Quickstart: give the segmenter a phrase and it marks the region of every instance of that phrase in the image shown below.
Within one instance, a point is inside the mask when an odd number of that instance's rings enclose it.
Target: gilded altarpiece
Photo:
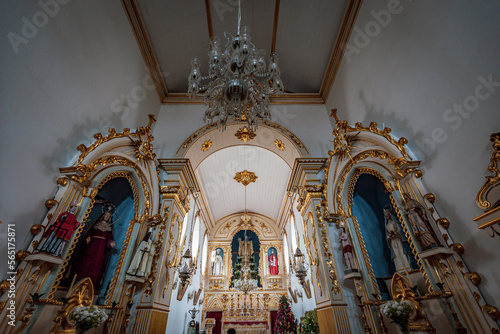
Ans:
[[[162,263],[167,241],[165,236],[169,218],[178,209],[173,205],[160,204],[160,180],[157,171],[157,163],[152,144],[151,127],[155,120],[151,114],[149,124],[134,131],[125,128],[121,133],[111,128],[108,135],[94,134],[95,141],[89,146],[81,144],[76,148],[80,153],[74,166],[60,168],[61,175],[57,180],[57,191],[54,197],[47,200],[46,205],[49,211],[41,224],[34,225],[31,230],[34,235],[33,242],[27,250],[19,252],[19,264],[17,268],[16,320],[15,333],[25,330],[34,331],[38,328],[51,328],[50,333],[74,332],[74,324],[67,321],[68,309],[62,301],[64,297],[74,300],[73,307],[96,303],[93,293],[93,286],[89,290],[92,296],[82,299],[80,287],[84,288],[83,281],[71,283],[70,289],[63,289],[61,282],[69,267],[69,262],[85,225],[80,226],[72,235],[70,241],[66,244],[60,257],[35,251],[42,238],[41,231],[54,222],[61,213],[67,211],[71,204],[76,202],[79,206],[75,219],[81,222],[86,222],[96,202],[99,191],[110,181],[121,178],[129,182],[133,195],[133,216],[129,221],[121,223],[126,227],[123,241],[117,253],[116,267],[108,269],[112,276],[101,306],[110,315],[104,326],[107,333],[120,333],[125,331],[130,321],[131,310],[126,306],[133,305],[133,311],[139,314],[141,307],[146,310],[159,299],[157,285],[162,274]],[[155,246],[153,265],[145,278],[130,279],[126,272],[134,253],[148,231],[154,231],[152,242]],[[3,294],[0,318],[0,331],[7,332],[13,329],[7,325],[5,302],[7,296]],[[154,316],[150,316],[142,325],[146,332],[154,332],[151,328],[156,328]],[[156,300],[147,306],[147,296],[155,296]],[[159,319],[156,324],[160,324],[167,321]],[[136,322],[142,319],[135,317]]]
[[[440,201],[426,189],[422,181],[423,173],[419,163],[406,148],[406,138],[394,139],[389,128],[379,129],[375,122],[366,127],[360,123],[351,126],[337,118],[336,109],[331,113],[335,123],[333,148],[325,168],[325,179],[322,190],[321,217],[339,228],[345,227],[353,246],[354,269],[360,274],[343,274],[340,270],[340,277],[344,282],[353,281],[352,287],[359,299],[358,304],[362,313],[361,319],[365,332],[388,333],[384,322],[389,323],[380,313],[380,307],[384,302],[365,243],[367,236],[362,233],[357,217],[353,213],[353,193],[359,177],[363,175],[371,175],[381,182],[390,199],[390,207],[408,242],[417,265],[415,270],[397,273],[392,277],[393,285],[396,279],[406,284],[407,293],[394,295],[396,290],[392,289],[392,298],[403,298],[411,301],[415,307],[415,312],[410,320],[410,331],[437,333],[453,330],[462,333],[499,333],[496,321],[499,317],[498,309],[485,303],[477,287],[480,282],[479,274],[469,272],[461,256],[465,248],[459,243],[453,241],[449,231],[451,223],[448,219],[439,216],[433,203]],[[417,229],[413,208],[418,208],[426,224],[422,229]],[[346,268],[343,262],[341,268]]]
[[[286,293],[286,282],[284,278],[283,237],[273,220],[260,214],[249,213],[250,221],[246,226],[247,230],[254,232],[259,239],[260,245],[259,259],[260,276],[262,286],[250,292],[247,296],[230,286],[233,266],[231,255],[231,242],[236,234],[244,230],[241,219],[242,213],[236,213],[218,221],[209,233],[209,243],[208,250],[209,256],[205,274],[205,299],[203,305],[202,324],[205,320],[206,312],[217,311],[223,312],[222,322],[226,324],[226,331],[229,324],[235,325],[252,322],[254,326],[264,326],[265,323],[269,323],[269,311],[278,309],[280,296]],[[213,275],[213,255],[217,248],[223,249],[224,257],[222,275]],[[274,247],[277,251],[279,275],[270,275],[268,260],[268,250]]]

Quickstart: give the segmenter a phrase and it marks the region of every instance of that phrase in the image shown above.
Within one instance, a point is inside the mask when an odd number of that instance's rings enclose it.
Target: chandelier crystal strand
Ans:
[[[276,53],[272,53],[269,58],[269,64],[266,68],[265,51],[256,49],[250,38],[249,28],[245,26],[240,30],[241,18],[241,4],[239,0],[238,5],[238,18],[237,35],[234,37],[228,33],[224,33],[226,40],[225,51],[221,52],[221,41],[219,37],[212,38],[208,52],[209,62],[209,75],[202,77],[197,57],[191,60],[191,72],[188,79],[188,94],[190,98],[197,96],[203,98],[204,104],[208,106],[204,116],[204,122],[211,122],[217,119],[217,127],[224,131],[228,118],[237,118],[247,121],[250,129],[254,131],[258,128],[257,120],[270,120],[269,104],[271,95],[281,95],[284,90],[278,65],[278,57]]]

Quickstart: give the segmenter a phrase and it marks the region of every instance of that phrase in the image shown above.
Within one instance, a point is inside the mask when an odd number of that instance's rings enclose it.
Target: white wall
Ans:
[[[489,303],[495,304],[500,296],[498,285],[500,274],[498,247],[500,240],[488,237],[485,232],[478,230],[472,219],[482,213],[475,203],[475,194],[483,183],[492,150],[489,138],[491,133],[500,131],[500,68],[498,62],[500,58],[499,22],[500,3],[493,1],[442,1],[378,0],[364,2],[340,69],[326,105],[327,109],[338,108],[340,118],[348,120],[350,124],[360,121],[367,125],[371,120],[392,128],[394,135],[407,137],[410,148],[421,162],[428,190],[437,196],[436,205],[441,216],[446,217],[451,221],[450,233],[454,240],[463,244],[465,248],[464,258],[470,270],[479,272],[483,278],[480,287]],[[461,115],[453,110],[455,104],[465,104],[470,111]],[[483,83],[492,78],[495,83],[487,89]],[[393,14],[387,15],[389,3]]]
[[[35,1],[21,0],[15,2],[3,0],[0,15],[0,45],[2,73],[0,80],[0,182],[2,189],[0,196],[0,219],[3,223],[0,232],[0,239],[5,240],[6,224],[13,223],[17,225],[17,236],[16,249],[24,249],[31,240],[30,226],[41,222],[45,211],[44,202],[55,194],[59,167],[67,166],[77,153],[76,146],[83,142],[88,145],[97,131],[107,135],[107,128],[114,127],[120,131],[124,127],[135,128],[148,122],[147,113],[158,113],[160,102],[147,74],[142,57],[120,1],[90,1],[50,0]],[[6,243],[1,243],[0,252],[2,260],[6,252]],[[4,268],[6,261],[0,260],[0,268]],[[128,95],[128,107],[122,101]]]

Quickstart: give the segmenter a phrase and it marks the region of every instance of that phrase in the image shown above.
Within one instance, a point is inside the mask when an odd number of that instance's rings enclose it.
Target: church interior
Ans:
[[[0,132],[0,254],[0,333],[151,333],[260,334],[283,333],[500,333],[500,240],[500,22],[499,1],[364,0],[312,1],[219,0],[189,1],[91,0],[1,1],[2,58]]]

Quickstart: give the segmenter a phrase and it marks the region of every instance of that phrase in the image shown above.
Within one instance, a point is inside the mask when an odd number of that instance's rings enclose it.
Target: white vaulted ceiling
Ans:
[[[214,221],[236,212],[243,212],[245,208],[245,187],[234,179],[236,173],[245,170],[256,173],[257,180],[246,187],[247,211],[262,214],[276,221],[281,207],[291,169],[283,159],[269,150],[259,147],[248,145],[240,145],[226,148],[215,152],[206,158],[195,171],[201,181],[204,192],[212,213]]]

